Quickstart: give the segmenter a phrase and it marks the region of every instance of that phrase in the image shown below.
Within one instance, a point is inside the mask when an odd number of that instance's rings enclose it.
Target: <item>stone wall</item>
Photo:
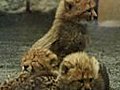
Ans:
[[[112,20],[117,21],[115,20],[120,20],[120,0],[99,0],[99,7],[98,11],[99,15],[98,13],[99,18],[98,16],[99,21],[103,21]]]
[[[0,0],[0,11],[10,13],[15,13],[24,12],[26,9],[26,0]],[[32,11],[39,11],[46,12],[51,10],[57,7],[59,0],[27,0],[30,1],[30,7]]]

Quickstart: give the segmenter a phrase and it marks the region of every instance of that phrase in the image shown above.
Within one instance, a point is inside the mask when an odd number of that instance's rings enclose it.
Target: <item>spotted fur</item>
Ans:
[[[109,90],[109,81],[108,77],[109,78],[105,68],[101,67],[101,65],[96,58],[92,56],[92,57],[87,54],[88,53],[82,52],[77,52],[66,56],[63,60],[63,61],[60,66],[59,70],[60,74],[58,75],[57,80],[60,81],[61,85],[63,85],[65,86],[61,88],[68,90]],[[63,84],[67,84],[65,85]],[[103,73],[104,72],[106,73]]]
[[[53,71],[51,70],[56,69],[56,67],[58,60],[56,54],[55,54],[49,50],[47,49],[33,49],[29,51],[23,56],[21,64],[22,70],[22,71],[26,71],[32,73],[39,73],[39,72],[44,70],[49,71]]]

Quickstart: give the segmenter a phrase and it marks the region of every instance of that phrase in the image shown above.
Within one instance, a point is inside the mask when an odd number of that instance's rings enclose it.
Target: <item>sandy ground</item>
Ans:
[[[113,90],[120,90],[120,78],[119,80],[120,74],[120,55],[119,57],[120,53],[120,29],[119,27],[115,28],[116,27],[112,28],[112,27],[110,28],[106,27],[92,26],[90,32],[92,40],[92,42],[88,49],[86,50],[90,53],[96,56],[99,60],[105,64],[108,70],[109,75],[110,79],[110,85],[112,89]]]
[[[11,14],[3,15],[5,14],[0,14],[0,22],[1,20],[0,27],[0,82],[6,79],[7,79],[8,75],[9,75],[12,77],[14,77],[15,73],[19,72],[21,70],[20,65],[20,61],[22,56],[31,46],[31,45],[43,35],[45,34],[50,27],[52,23],[53,18],[51,17],[55,14],[47,13],[41,13],[35,12],[37,13],[29,14],[24,13],[20,14]],[[120,90],[120,66],[120,55],[119,57],[120,51],[120,28],[118,27],[111,28],[105,27],[100,27],[96,25],[89,25],[89,27],[88,27],[91,37],[92,40],[91,45],[85,50],[89,53],[96,56],[99,60],[105,64],[108,70],[109,75],[110,79],[110,86],[112,89],[113,90]]]

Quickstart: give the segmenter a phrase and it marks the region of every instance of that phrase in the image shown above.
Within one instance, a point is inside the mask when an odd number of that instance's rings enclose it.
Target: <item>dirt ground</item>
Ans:
[[[0,82],[1,82],[9,77],[14,77],[18,71],[19,72],[21,70],[20,65],[20,61],[22,56],[31,46],[31,45],[43,35],[45,34],[50,27],[52,23],[54,13],[42,13],[34,12],[36,13],[29,14],[25,13],[19,14],[0,14]],[[107,27],[100,27],[94,24],[90,24],[88,28],[91,36],[92,41],[90,45],[86,50],[89,53],[96,56],[99,60],[105,64],[108,70],[109,75],[110,79],[110,86],[112,89],[113,90],[120,90],[120,66],[120,27],[109,28]]]

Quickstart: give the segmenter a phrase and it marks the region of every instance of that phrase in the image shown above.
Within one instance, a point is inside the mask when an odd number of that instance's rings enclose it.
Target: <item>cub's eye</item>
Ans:
[[[65,2],[66,11],[67,10],[71,10],[73,7],[74,6],[73,3],[67,2]]]
[[[72,4],[69,4],[68,7],[69,10],[71,10],[73,6]]]
[[[64,74],[68,73],[69,70],[67,66],[64,65],[62,68],[62,74]]]
[[[89,81],[92,82],[93,80],[93,78],[90,78]]]
[[[84,80],[82,79],[77,81],[81,82],[79,83],[84,83]]]
[[[56,59],[51,59],[50,64],[53,68],[54,67],[58,65],[58,63]]]
[[[91,8],[87,10],[87,12],[91,12]]]

